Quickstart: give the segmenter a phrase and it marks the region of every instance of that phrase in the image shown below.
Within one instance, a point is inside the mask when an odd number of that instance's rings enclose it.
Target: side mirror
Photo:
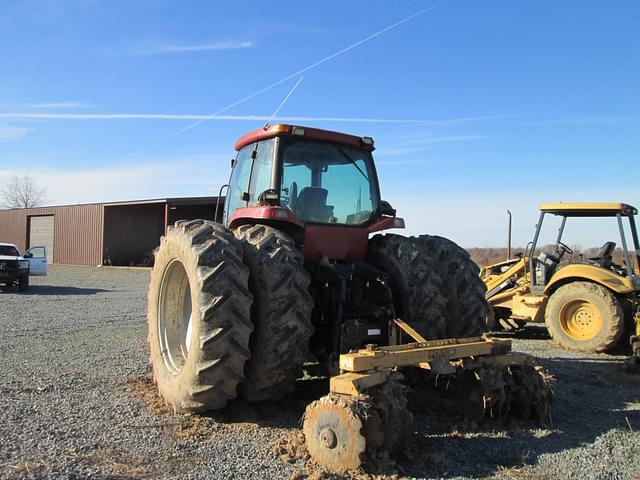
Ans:
[[[379,213],[383,215],[395,217],[396,215],[396,210],[392,208],[391,204],[387,201],[381,200],[379,204]]]
[[[231,168],[233,169],[235,167],[236,163],[236,159],[234,158],[232,158],[231,161]]]
[[[33,254],[31,253],[25,253],[23,256],[23,258],[28,259],[33,258]]]

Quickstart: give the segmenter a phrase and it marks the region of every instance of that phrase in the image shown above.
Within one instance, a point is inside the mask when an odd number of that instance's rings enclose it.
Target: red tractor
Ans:
[[[434,236],[369,235],[388,229],[405,227],[389,203],[382,200],[372,156],[373,139],[298,126],[276,125],[253,131],[238,140],[221,224],[202,220],[180,221],[169,229],[155,255],[148,298],[149,341],[154,379],[163,398],[178,412],[196,412],[222,408],[239,394],[249,401],[278,400],[293,389],[307,362],[319,363],[331,377],[329,394],[307,406],[303,428],[308,450],[313,461],[333,471],[355,470],[401,444],[403,436],[411,431],[412,417],[397,369],[428,382],[446,374],[460,412],[475,419],[483,417],[513,417],[549,422],[551,400],[550,379],[530,356],[510,352],[512,342],[479,335],[485,332],[488,307],[478,269],[463,249],[445,238]]]
[[[334,374],[340,354],[371,345],[389,345],[393,319],[401,318],[427,340],[473,336],[486,332],[487,304],[479,270],[463,249],[445,238],[434,236],[405,237],[393,234],[370,235],[390,228],[403,228],[405,224],[388,202],[382,200],[373,157],[373,139],[299,126],[275,125],[252,131],[238,140],[225,204],[223,225],[203,220],[180,221],[169,229],[156,253],[148,297],[149,340],[154,376],[161,394],[177,412],[194,412],[221,408],[239,394],[249,401],[276,400],[292,390],[305,362],[317,362]]]

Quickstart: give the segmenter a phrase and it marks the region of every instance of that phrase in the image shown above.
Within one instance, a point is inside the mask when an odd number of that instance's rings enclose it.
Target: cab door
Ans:
[[[43,276],[47,275],[47,251],[45,246],[36,246],[29,248],[25,254],[25,258],[29,259],[30,265],[30,275],[35,276]]]

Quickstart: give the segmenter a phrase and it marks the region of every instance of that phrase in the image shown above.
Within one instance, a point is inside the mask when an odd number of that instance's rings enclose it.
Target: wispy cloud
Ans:
[[[377,149],[377,158],[392,157],[397,157],[409,155],[426,149],[424,148],[435,144],[464,142],[485,139],[489,137],[481,135],[443,135],[439,136],[428,136],[418,137],[406,142],[385,148]],[[395,160],[393,163],[396,164]]]
[[[525,126],[560,126],[597,125],[614,124],[630,122],[636,122],[640,121],[640,116],[613,116],[591,117],[584,117],[566,118],[552,119],[524,122],[518,125]]]
[[[412,119],[375,118],[363,117],[320,117],[298,116],[278,116],[274,117],[265,115],[228,115],[176,114],[118,113],[108,114],[31,112],[0,112],[0,119],[23,120],[151,120],[167,120],[174,121],[179,120],[214,121],[273,121],[300,122],[334,122],[357,123],[404,124],[411,124],[431,126],[452,126],[495,119],[500,117],[466,117],[436,120]],[[423,139],[428,143],[451,141],[462,139],[470,139],[483,138],[476,136],[453,136],[451,137],[435,137]]]
[[[25,107],[32,108],[57,109],[72,108],[90,108],[94,106],[88,103],[76,101],[60,101],[58,102],[49,102],[35,103],[31,103],[24,105]]]
[[[117,201],[182,196],[217,195],[220,186],[228,181],[228,157],[226,153],[203,152],[182,154],[178,157],[165,156],[151,160],[143,159],[134,165],[117,165],[107,168],[94,168],[62,169],[52,168],[47,160],[42,165],[25,158],[25,163],[36,184],[47,189],[50,204],[55,205]],[[0,184],[17,174],[24,174],[23,170],[4,169],[0,168]],[[213,170],[211,175],[201,176],[202,170],[211,169],[211,165],[218,165]],[[105,160],[105,165],[113,163]]]
[[[135,55],[155,55],[177,53],[188,53],[214,51],[227,50],[232,50],[252,48],[255,42],[249,41],[237,41],[228,40],[208,43],[186,45],[188,44],[166,44],[148,47],[137,47],[131,50],[131,53]]]
[[[29,133],[30,129],[23,127],[18,127],[5,124],[0,124],[0,143],[6,143],[18,141],[25,137]]]

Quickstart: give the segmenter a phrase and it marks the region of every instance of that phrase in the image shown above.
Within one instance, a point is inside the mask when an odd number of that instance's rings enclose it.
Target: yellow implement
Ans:
[[[339,362],[341,373],[330,380],[330,394],[308,405],[305,413],[303,427],[308,450],[313,460],[325,468],[339,472],[359,469],[363,463],[372,462],[398,445],[411,428],[412,416],[407,409],[406,388],[400,383],[402,376],[398,372],[407,367],[420,367],[432,374],[449,376],[457,386],[454,390],[460,411],[471,418],[514,416],[550,423],[551,391],[548,382],[548,377],[529,355],[511,352],[511,341],[493,338],[487,335],[480,337],[427,341],[402,320],[395,320],[393,327],[398,335],[403,332],[411,336],[417,342],[383,347],[372,346],[341,355]]]

